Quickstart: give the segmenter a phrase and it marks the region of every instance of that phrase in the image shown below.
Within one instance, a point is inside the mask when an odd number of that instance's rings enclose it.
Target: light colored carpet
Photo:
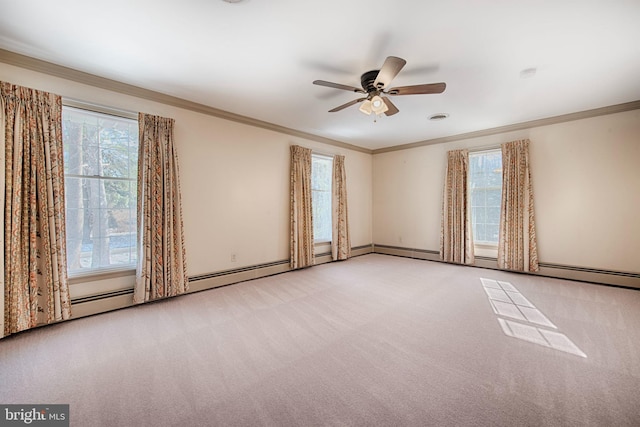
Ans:
[[[640,420],[640,291],[372,254],[333,263],[41,328],[0,340],[0,403],[69,403],[71,424],[81,426],[215,426],[315,426],[424,425],[447,426],[638,425]]]

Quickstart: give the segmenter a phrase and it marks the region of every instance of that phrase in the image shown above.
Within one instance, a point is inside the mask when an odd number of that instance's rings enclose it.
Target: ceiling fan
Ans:
[[[406,63],[404,59],[392,56],[388,56],[381,69],[365,72],[361,77],[361,88],[320,80],[313,81],[313,84],[349,91],[366,95],[366,96],[359,98],[329,110],[329,112],[336,112],[358,103],[362,103],[359,110],[368,115],[372,113],[379,115],[383,113],[388,116],[394,115],[399,112],[398,108],[393,104],[389,98],[384,95],[438,94],[444,92],[446,86],[445,82],[437,83],[395,87],[387,89],[389,85]]]

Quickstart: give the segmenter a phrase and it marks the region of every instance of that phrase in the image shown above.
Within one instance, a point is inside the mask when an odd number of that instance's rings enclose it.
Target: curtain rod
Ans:
[[[312,150],[312,154],[319,155],[317,156],[325,157],[333,159],[335,156],[335,154],[329,154],[317,151],[313,149]]]
[[[138,119],[138,113],[136,112],[105,106],[76,99],[63,97],[62,104],[65,106],[88,110],[120,117],[136,120]]]
[[[329,158],[333,158],[332,159],[337,155],[340,155],[338,154],[331,154],[319,151],[313,148],[302,145],[296,144],[292,144],[294,145],[298,145],[304,148],[310,149],[312,152],[312,154]]]
[[[494,145],[489,145],[480,147],[476,147],[468,149],[467,149],[469,153],[473,153],[486,151],[490,151],[494,150],[501,149],[502,144],[492,144]]]

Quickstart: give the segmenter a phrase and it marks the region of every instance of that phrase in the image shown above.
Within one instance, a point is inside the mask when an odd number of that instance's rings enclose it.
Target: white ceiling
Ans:
[[[100,2],[81,0],[0,0],[0,48],[281,126],[372,149],[422,141],[640,100],[640,0],[447,0],[328,0],[311,2],[299,0],[247,0],[233,4],[217,0],[107,0]],[[360,96],[353,93],[311,84],[317,79],[359,87],[361,73],[381,67],[387,55],[402,57],[408,62],[391,87],[445,81],[448,87],[443,94],[398,96],[391,98],[401,113],[375,121],[358,111],[357,105],[332,114],[328,110]],[[520,78],[521,70],[534,67],[538,70],[533,78]],[[434,113],[449,113],[449,119],[436,122],[427,120]]]

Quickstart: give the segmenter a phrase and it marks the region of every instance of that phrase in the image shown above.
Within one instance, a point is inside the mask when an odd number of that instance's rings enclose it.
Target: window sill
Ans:
[[[497,258],[498,246],[492,243],[474,243],[474,255],[484,257]]]
[[[135,268],[126,268],[128,269],[106,270],[82,273],[73,275],[68,277],[68,283],[71,285],[88,282],[105,280],[122,277],[133,276],[137,273]]]
[[[493,249],[497,250],[498,249],[498,245],[497,243],[485,242],[474,242],[474,246],[475,248],[484,249]]]

